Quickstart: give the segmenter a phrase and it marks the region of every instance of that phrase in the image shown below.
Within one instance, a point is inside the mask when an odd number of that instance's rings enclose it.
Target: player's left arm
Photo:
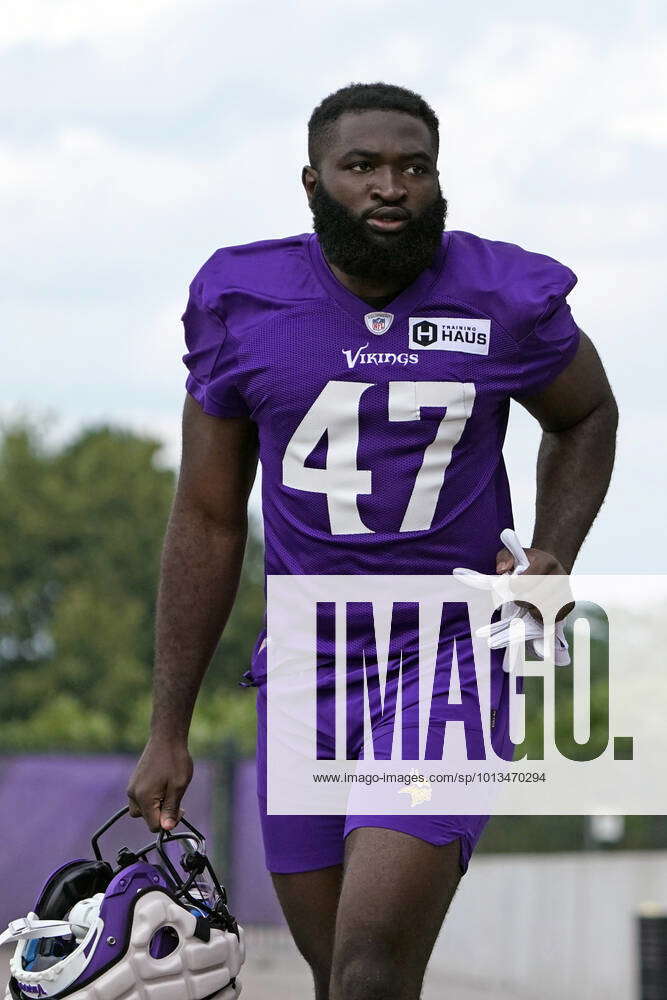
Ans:
[[[531,547],[526,552],[530,561],[530,574],[570,573],[580,548],[601,506],[608,489],[614,462],[618,409],[601,360],[589,337],[580,330],[580,342],[573,360],[546,388],[531,396],[515,397],[539,422],[543,432],[538,455],[535,527]],[[497,555],[497,573],[513,570],[513,558],[504,548]]]

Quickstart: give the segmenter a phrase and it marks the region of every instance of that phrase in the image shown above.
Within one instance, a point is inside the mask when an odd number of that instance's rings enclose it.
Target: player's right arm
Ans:
[[[246,416],[221,418],[204,412],[197,401],[188,394],[183,411],[183,442],[180,475],[163,547],[156,613],[156,641],[150,738],[130,780],[128,793],[131,816],[143,816],[152,832],[173,827],[178,819],[180,801],[192,777],[192,762],[188,749],[188,734],[196,698],[209,663],[231,611],[237,591],[247,536],[247,501],[255,477],[258,451],[256,425]]]

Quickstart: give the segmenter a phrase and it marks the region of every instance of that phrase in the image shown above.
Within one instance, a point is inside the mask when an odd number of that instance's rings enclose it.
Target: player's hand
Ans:
[[[568,573],[556,557],[542,550],[534,548],[523,549],[530,565],[521,575],[525,577],[530,575],[547,576],[567,576]],[[515,570],[515,559],[507,548],[501,548],[496,556],[496,574],[511,573]],[[538,608],[526,601],[516,600],[515,603],[520,606],[529,608],[532,614],[538,621],[542,621],[542,615]],[[560,610],[556,617],[557,622],[563,620],[575,607],[575,602],[567,602]]]
[[[191,780],[194,764],[184,741],[151,737],[131,777],[127,791],[130,815],[135,818],[143,817],[152,832],[157,833],[162,829],[169,830],[176,826],[183,814],[180,802]]]

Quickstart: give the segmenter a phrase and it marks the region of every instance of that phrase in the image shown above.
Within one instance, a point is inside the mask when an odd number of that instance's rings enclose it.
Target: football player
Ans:
[[[152,733],[128,789],[132,814],[144,817],[152,830],[173,826],[193,769],[186,742],[199,685],[234,602],[246,538],[248,497],[260,458],[267,574],[444,574],[461,565],[486,574],[512,571],[514,558],[498,542],[500,531],[513,525],[502,447],[512,398],[526,408],[543,428],[537,464],[537,507],[528,574],[568,574],[605,496],[613,464],[617,408],[596,349],[576,324],[566,300],[577,279],[568,267],[543,254],[445,227],[447,205],[438,182],[438,117],[419,94],[381,82],[348,86],[324,99],[309,118],[308,163],[301,173],[315,232],[218,249],[192,280],[185,315],[187,381],[181,472],[165,541],[158,602]],[[259,802],[267,864],[296,945],[311,967],[318,1000],[418,999],[428,959],[448,907],[488,816],[278,816],[266,810],[266,628],[257,637],[248,678],[257,689]],[[507,683],[501,670],[491,696],[496,728],[507,743]],[[468,695],[465,654],[460,665],[462,699]],[[450,634],[464,638],[465,622],[450,620]]]

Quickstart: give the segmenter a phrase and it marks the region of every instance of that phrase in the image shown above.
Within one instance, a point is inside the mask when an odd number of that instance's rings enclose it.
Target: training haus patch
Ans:
[[[409,349],[458,351],[481,355],[488,355],[490,339],[490,319],[481,319],[442,317],[409,317]]]

